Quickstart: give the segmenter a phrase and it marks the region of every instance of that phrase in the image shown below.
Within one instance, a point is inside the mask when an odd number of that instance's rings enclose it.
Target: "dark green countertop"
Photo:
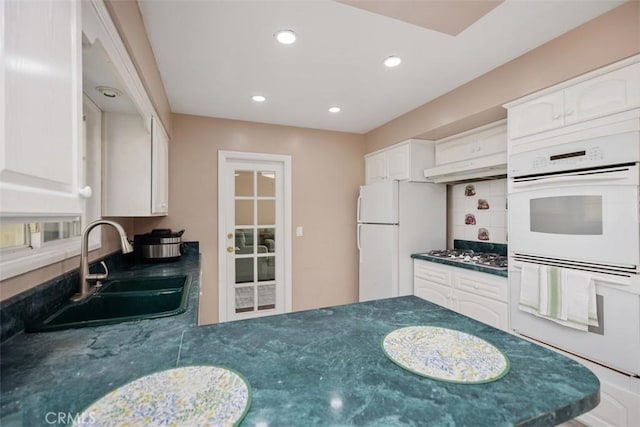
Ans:
[[[541,426],[554,425],[579,415],[595,407],[599,401],[599,383],[595,375],[578,363],[534,344],[415,297],[409,296],[200,327],[195,324],[199,283],[199,258],[193,255],[176,264],[161,264],[149,270],[127,271],[121,275],[191,272],[194,276],[189,311],[180,316],[74,330],[19,335],[4,343],[1,350],[1,424],[5,426],[22,425],[27,426],[50,425],[51,413],[76,414],[110,391],[144,375],[178,366],[210,364],[231,368],[245,375],[253,390],[253,401],[242,426],[345,426],[356,425],[379,426],[501,426],[518,425]],[[500,349],[511,361],[510,372],[500,380],[484,384],[455,384],[428,379],[404,370],[386,358],[381,348],[382,338],[392,330],[409,325],[434,325],[465,331],[488,341]]]

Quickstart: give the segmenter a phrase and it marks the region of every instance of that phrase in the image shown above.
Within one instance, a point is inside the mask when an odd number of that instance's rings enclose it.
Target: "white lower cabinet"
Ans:
[[[508,289],[506,277],[435,263],[414,258],[414,295],[500,329],[509,331],[508,300]]]

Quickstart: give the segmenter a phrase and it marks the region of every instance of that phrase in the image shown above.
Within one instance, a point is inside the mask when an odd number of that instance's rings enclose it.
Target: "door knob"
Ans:
[[[232,239],[234,237],[233,234],[234,233],[228,233],[227,236],[228,239]]]
[[[227,252],[231,253],[235,252],[235,247],[230,246],[228,247],[227,248]]]

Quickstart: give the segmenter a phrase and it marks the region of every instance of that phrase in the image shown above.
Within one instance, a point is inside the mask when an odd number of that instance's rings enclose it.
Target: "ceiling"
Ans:
[[[294,0],[225,1],[221,0],[138,0],[148,34],[173,112],[187,114],[359,133],[366,133],[624,3],[613,0],[446,0],[361,0]],[[299,38],[293,45],[280,45],[272,35],[279,29],[293,29]],[[400,56],[404,62],[394,68],[386,68],[382,61],[390,55]],[[250,98],[256,94],[266,96],[266,102],[258,103]],[[338,105],[340,113],[328,113],[328,107]]]

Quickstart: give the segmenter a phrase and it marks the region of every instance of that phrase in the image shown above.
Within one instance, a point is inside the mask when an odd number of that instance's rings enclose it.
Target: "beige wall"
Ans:
[[[168,99],[146,31],[140,10],[136,0],[105,0],[105,4],[134,63],[138,73],[157,113],[169,135],[172,136],[171,110]]]
[[[134,227],[137,234],[158,227],[186,230],[183,240],[199,240],[203,269],[202,294],[200,298],[200,323],[212,323],[218,320],[218,240],[217,166],[219,150],[229,150],[292,155],[292,227],[304,226],[304,236],[296,237],[292,230],[293,258],[292,262],[293,310],[300,310],[356,302],[358,293],[358,261],[355,237],[355,211],[358,189],[364,178],[364,141],[361,135],[175,114],[173,118],[174,135],[170,145],[170,177],[169,216],[165,218],[136,219]]]
[[[631,1],[595,19],[440,97],[366,134],[366,151],[371,152],[404,140],[418,136],[425,139],[438,139],[506,117],[506,111],[500,106],[505,103],[627,57],[640,53],[640,1]]]

